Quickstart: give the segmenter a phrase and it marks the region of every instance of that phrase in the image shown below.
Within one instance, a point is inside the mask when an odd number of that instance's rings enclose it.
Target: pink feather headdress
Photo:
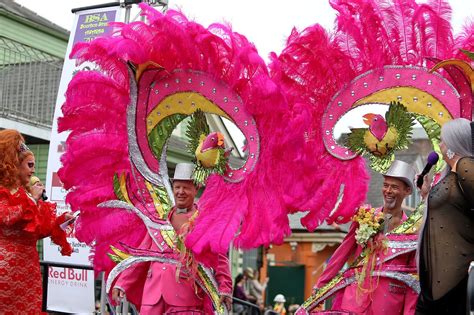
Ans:
[[[287,45],[279,56],[273,54],[270,67],[273,79],[280,84],[294,113],[303,113],[312,119],[312,129],[308,131],[304,152],[301,156],[306,160],[304,165],[311,169],[311,161],[315,172],[310,176],[304,177],[305,169],[296,168],[292,171],[296,178],[306,178],[290,188],[292,193],[288,200],[295,208],[310,210],[301,223],[311,231],[324,221],[342,223],[348,221],[357,207],[365,201],[368,184],[368,177],[364,160],[360,157],[345,159],[330,151],[335,149],[322,139],[332,138],[332,130],[322,127],[329,121],[337,121],[352,104],[342,104],[338,98],[352,86],[355,93],[363,93],[365,88],[371,84],[365,81],[363,87],[355,87],[358,79],[362,86],[361,78],[373,76],[376,81],[391,69],[383,67],[394,65],[399,68],[406,66],[432,67],[436,61],[455,57],[466,60],[458,48],[472,50],[474,46],[473,36],[474,30],[473,24],[467,24],[461,34],[453,38],[450,22],[451,9],[447,1],[431,1],[421,5],[412,0],[377,1],[371,0],[330,0],[331,6],[338,11],[335,30],[331,32],[316,24],[301,31],[293,30],[287,41]],[[456,102],[445,105],[453,117],[461,114],[471,118],[472,96],[469,85],[447,76],[442,83],[449,89],[449,80],[456,86],[461,97],[450,97]],[[463,107],[462,95],[467,95],[468,101],[465,109],[459,110],[459,103]],[[415,70],[426,76],[430,75],[427,70]],[[305,196],[296,197],[303,192],[307,192]],[[410,80],[417,75],[410,75]]]
[[[312,121],[305,115],[290,113],[286,100],[278,87],[270,77],[266,66],[253,45],[226,25],[213,24],[207,28],[189,20],[180,12],[168,11],[165,16],[142,3],[141,8],[148,22],[118,23],[114,36],[97,39],[90,43],[82,43],[75,46],[71,54],[79,63],[87,61],[94,62],[101,71],[80,71],[73,77],[66,94],[66,101],[62,108],[64,115],[59,122],[59,131],[72,131],[67,141],[67,150],[62,158],[63,166],[58,173],[66,189],[71,189],[66,199],[73,209],[81,209],[82,214],[77,223],[77,238],[94,246],[94,265],[97,270],[110,270],[114,264],[107,256],[111,246],[119,248],[136,247],[146,232],[146,226],[137,214],[118,209],[99,207],[101,203],[116,199],[118,195],[129,202],[153,223],[160,223],[164,217],[158,217],[144,182],[163,170],[160,158],[152,155],[146,134],[148,120],[155,107],[163,100],[162,95],[173,88],[177,94],[186,92],[178,83],[193,85],[192,93],[202,88],[200,93],[209,99],[225,90],[232,96],[214,100],[245,134],[250,151],[247,163],[251,163],[251,168],[244,167],[236,171],[226,170],[225,176],[211,175],[199,203],[200,214],[193,229],[186,239],[186,244],[195,254],[199,261],[210,262],[203,252],[226,253],[231,242],[240,247],[247,248],[282,242],[284,237],[290,233],[288,218],[288,204],[293,198],[287,187],[293,187],[294,179],[291,168],[306,161],[299,161],[300,151],[304,144],[304,133]],[[136,104],[135,129],[130,127],[130,104]],[[136,89],[129,63],[135,66],[138,80]],[[138,148],[144,163],[136,163]],[[203,91],[209,84],[214,84],[219,88]],[[145,164],[149,174],[144,176],[140,168]],[[130,142],[130,129],[137,142]],[[240,105],[227,108],[233,102]],[[237,175],[240,180],[232,181]],[[200,85],[197,78],[203,78]]]

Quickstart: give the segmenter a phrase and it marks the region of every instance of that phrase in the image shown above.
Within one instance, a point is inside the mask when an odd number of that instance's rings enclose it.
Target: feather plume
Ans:
[[[414,14],[414,26],[420,37],[420,47],[422,56],[424,57],[428,56],[443,59],[449,57],[451,52],[450,50],[453,45],[453,39],[450,22],[451,18],[451,8],[447,2],[442,0],[431,0],[426,4],[420,5]]]
[[[365,194],[367,190],[368,180],[364,161],[359,158],[349,162],[343,162],[330,155],[326,150],[322,141],[320,127],[325,109],[333,94],[355,76],[357,64],[353,59],[354,54],[349,56],[339,42],[341,37],[331,38],[321,26],[315,24],[299,33],[294,29],[287,41],[287,45],[279,57],[273,56],[271,65],[272,77],[281,84],[291,107],[291,129],[304,136],[299,143],[295,144],[302,149],[285,155],[296,167],[292,168],[292,174],[296,180],[286,188],[285,201],[292,211],[310,210],[302,220],[302,224],[310,230],[314,229],[325,220],[343,222],[348,220],[353,214],[354,209],[365,200]],[[337,192],[341,185],[345,186],[342,200],[337,209],[333,213],[338,196]],[[359,191],[348,195],[347,191]],[[354,174],[349,179],[345,174]]]
[[[450,52],[458,59],[464,60],[470,62],[472,61],[464,54],[459,50],[462,49],[470,51],[474,51],[474,20],[468,20],[464,25],[461,33],[456,35],[454,42],[454,51]]]
[[[415,48],[419,40],[415,34],[412,23],[413,15],[417,7],[415,0],[393,0],[393,14],[391,15],[393,19],[390,23],[391,25],[391,34],[396,42],[398,43],[403,64],[416,64],[420,62],[420,57]]]

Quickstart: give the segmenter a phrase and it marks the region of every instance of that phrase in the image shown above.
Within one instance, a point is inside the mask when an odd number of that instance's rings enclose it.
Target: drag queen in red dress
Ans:
[[[56,205],[39,199],[43,190],[33,186],[29,189],[28,184],[35,171],[35,159],[33,154],[24,143],[23,137],[16,130],[2,130],[0,134],[0,314],[41,314],[42,288],[38,253],[35,245],[39,239],[50,236],[55,243],[61,246],[61,254],[66,255],[72,254],[72,248],[67,242],[65,232],[58,226],[71,216],[68,212],[56,218]]]

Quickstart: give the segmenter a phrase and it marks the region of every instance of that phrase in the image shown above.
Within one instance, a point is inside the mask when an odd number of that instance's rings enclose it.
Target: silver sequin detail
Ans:
[[[409,274],[400,272],[390,271],[374,271],[371,275],[377,276],[381,276],[398,280],[399,281],[404,283],[418,294],[420,293],[420,285],[418,280]]]
[[[334,206],[329,215],[330,218],[335,212],[336,212],[344,197],[345,184],[341,184],[339,188],[339,192],[338,197]]]
[[[388,246],[389,248],[408,249],[416,249],[417,247],[417,242],[415,241],[390,241],[388,242]]]
[[[129,105],[127,109],[127,127],[129,142],[129,153],[130,159],[142,175],[144,177],[151,183],[155,185],[162,185],[162,181],[159,175],[150,170],[147,164],[146,164],[139,148],[136,136],[136,128],[135,124],[136,120],[137,94],[137,88],[136,83],[133,78],[134,78],[133,74],[129,73],[130,79],[130,101]]]
[[[142,212],[140,210],[126,202],[119,200],[108,200],[110,201],[106,201],[99,204],[98,207],[105,208],[116,208],[128,210],[132,212],[138,216],[143,221],[146,226],[154,229],[161,230],[172,230],[173,228],[172,226],[168,224],[164,225],[165,224],[159,224],[154,222]]]
[[[160,168],[159,172],[163,182],[163,184],[167,192],[168,197],[172,206],[176,205],[175,204],[175,201],[173,192],[168,173],[167,160],[167,150],[169,139],[168,137],[168,139],[163,147],[162,152],[162,154],[159,163],[159,168]]]

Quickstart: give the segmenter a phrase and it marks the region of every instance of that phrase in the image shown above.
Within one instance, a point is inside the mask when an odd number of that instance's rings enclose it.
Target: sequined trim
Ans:
[[[151,170],[149,168],[145,161],[139,148],[136,136],[136,127],[135,123],[136,119],[137,95],[137,86],[133,75],[129,73],[130,79],[130,103],[127,109],[127,127],[129,142],[129,153],[130,159],[136,167],[137,169],[143,176],[146,179],[151,183],[159,186],[163,185],[162,181],[158,174],[155,173]]]
[[[323,301],[334,294],[336,292],[342,289],[343,289],[351,284],[356,281],[356,279],[353,275],[352,277],[343,279],[340,284],[337,285],[333,288],[327,292],[314,302],[312,307],[314,307],[316,306]]]
[[[382,263],[389,261],[393,259],[398,256],[411,252],[416,250],[416,246],[415,248],[411,248],[406,250],[403,250],[399,251],[392,255],[386,256],[382,261]]]
[[[216,314],[228,314],[226,307],[220,303],[220,293],[217,288],[218,286],[214,276],[211,269],[207,268],[202,265],[199,265],[199,275],[200,281],[198,282],[201,286],[208,294],[213,304]]]
[[[423,202],[422,201],[417,207],[415,211],[401,224],[393,230],[390,234],[415,234],[419,228],[421,224],[423,216]]]
[[[340,186],[339,193],[337,200],[334,207],[333,208],[329,215],[330,218],[335,212],[336,212],[339,207],[340,203],[341,204],[343,197],[344,199],[344,194],[345,184],[341,184]]]
[[[418,279],[414,275],[410,274],[391,271],[374,271],[371,276],[380,276],[397,280],[405,284],[414,291],[418,294],[420,293],[420,285]],[[308,304],[302,304],[302,310],[310,311],[319,304],[326,299],[331,296],[338,291],[342,289],[355,282],[356,278],[353,276],[348,278],[342,279],[340,283],[319,297],[312,301]]]
[[[416,249],[417,247],[417,241],[388,241],[388,246],[389,248],[402,249]]]
[[[167,160],[167,154],[168,140],[163,147],[162,154],[159,163],[159,168],[160,166],[159,172],[164,186],[166,190],[172,207],[175,205],[175,201],[173,192],[168,173]]]
[[[419,281],[414,275],[405,273],[390,271],[376,271],[372,272],[373,277],[374,276],[381,276],[398,280],[399,281],[404,283],[418,294],[419,294],[421,290],[420,286]]]
[[[136,214],[143,221],[146,226],[154,229],[161,230],[172,230],[173,228],[171,225],[167,224],[159,224],[152,221],[148,217],[135,207],[134,206],[122,201],[118,200],[108,200],[110,201],[106,201],[99,204],[98,207],[109,208],[117,208],[122,209],[129,210]]]

